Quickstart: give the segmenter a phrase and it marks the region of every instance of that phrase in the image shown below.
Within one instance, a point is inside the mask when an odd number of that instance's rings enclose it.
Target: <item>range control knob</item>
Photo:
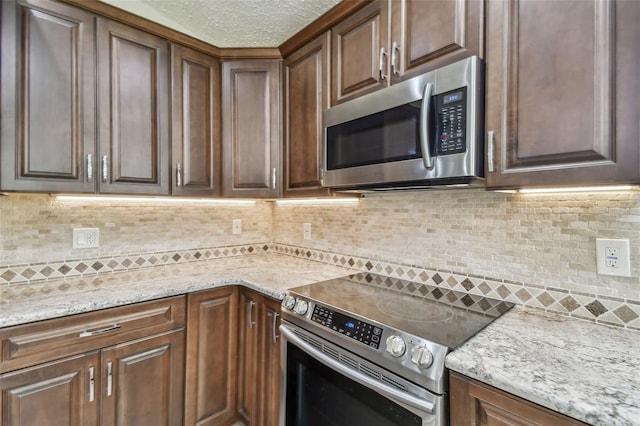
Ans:
[[[308,304],[306,301],[298,299],[295,303],[294,312],[300,315],[303,315],[307,313],[308,309]]]
[[[394,335],[387,337],[386,344],[386,349],[389,353],[395,357],[400,357],[405,354],[406,349],[406,345],[402,337]]]
[[[296,303],[296,299],[292,296],[285,296],[282,302],[282,307],[286,309],[291,310],[293,309]]]
[[[427,368],[431,365],[433,361],[433,357],[431,353],[428,348],[417,346],[412,349],[411,361],[419,367],[422,368]]]

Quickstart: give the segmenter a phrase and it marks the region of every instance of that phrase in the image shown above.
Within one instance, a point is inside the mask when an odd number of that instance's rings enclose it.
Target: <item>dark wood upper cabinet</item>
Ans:
[[[239,60],[222,63],[222,100],[223,134],[222,150],[223,166],[223,197],[278,197],[280,190],[280,112],[281,108],[280,95],[280,61]]]
[[[172,195],[207,196],[219,196],[221,192],[221,157],[220,62],[215,58],[179,45],[172,45],[172,54]]]
[[[333,105],[379,89],[387,85],[388,73],[385,64],[388,64],[389,14],[388,0],[377,0],[349,17],[332,28],[332,46],[331,57],[332,65],[331,83],[332,87],[331,96],[331,104]]]
[[[0,178],[0,189],[10,191],[71,192],[94,192],[95,178],[88,163],[95,155],[95,31],[93,15],[67,5],[41,0],[34,0],[18,2],[8,0],[1,3],[1,67]]]
[[[169,194],[169,71],[169,43],[163,39],[114,21],[98,18],[97,30],[99,146],[98,168],[100,193],[148,194],[163,195]]]
[[[330,190],[321,186],[320,179],[320,171],[322,160],[322,144],[323,140],[322,117],[323,110],[329,107],[330,43],[330,33],[327,32],[287,57],[284,62],[284,94],[285,110],[284,119],[285,123],[284,146],[284,184],[283,193],[284,197],[319,196],[330,194]]]
[[[636,182],[640,180],[640,140],[638,122],[640,115],[640,43],[640,3],[635,1],[574,0],[560,1],[522,0],[507,1],[497,0],[488,2],[487,20],[486,113],[487,147],[487,186],[491,188],[514,188],[530,186],[548,186]]]
[[[332,86],[331,105],[340,103],[425,72],[473,55],[482,57],[484,0],[377,0],[332,28]]]
[[[391,68],[389,72],[392,83],[397,82],[440,67],[470,56],[477,55],[483,58],[483,18],[484,0],[391,0],[391,27],[390,62]]]

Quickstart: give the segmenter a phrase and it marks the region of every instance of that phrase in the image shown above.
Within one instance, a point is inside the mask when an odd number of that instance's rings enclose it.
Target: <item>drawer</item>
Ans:
[[[0,329],[0,373],[2,373],[56,359],[101,348],[154,334],[184,327],[185,323],[186,295],[145,302],[33,323]]]

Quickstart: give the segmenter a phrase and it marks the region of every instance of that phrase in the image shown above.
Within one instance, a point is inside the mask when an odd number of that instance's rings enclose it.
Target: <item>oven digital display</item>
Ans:
[[[382,335],[383,329],[363,321],[358,320],[334,311],[325,307],[316,304],[311,319],[314,321],[328,328],[362,343],[375,349],[380,348],[380,340]]]

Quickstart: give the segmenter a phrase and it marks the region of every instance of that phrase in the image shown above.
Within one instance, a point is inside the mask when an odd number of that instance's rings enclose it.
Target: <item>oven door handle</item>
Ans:
[[[435,404],[429,401],[418,398],[404,392],[384,383],[371,378],[363,374],[354,371],[350,368],[340,363],[329,356],[319,351],[313,346],[309,344],[294,334],[288,327],[281,325],[280,328],[281,335],[285,336],[286,340],[291,342],[300,349],[312,357],[336,371],[349,378],[387,397],[396,402],[402,403],[413,408],[429,414],[434,414]]]

